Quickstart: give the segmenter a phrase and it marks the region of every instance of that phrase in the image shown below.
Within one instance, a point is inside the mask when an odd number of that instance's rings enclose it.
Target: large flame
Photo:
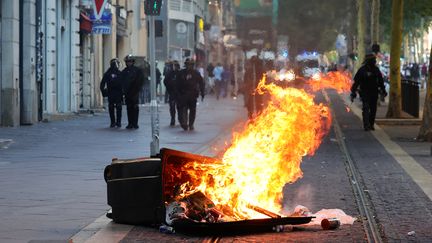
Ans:
[[[324,88],[333,88],[340,92],[349,90],[350,82],[350,77],[343,73],[335,72],[314,80],[305,81],[306,88],[302,89],[290,87],[285,88],[266,82],[265,77],[260,82],[257,91],[268,93],[270,98],[266,109],[247,124],[242,132],[234,134],[232,144],[225,152],[220,164],[206,164],[195,162],[186,165],[184,169],[193,179],[183,186],[185,194],[200,190],[221,209],[228,209],[233,217],[237,219],[258,218],[263,216],[250,209],[250,205],[255,205],[274,212],[279,212],[281,208],[282,190],[287,183],[292,183],[303,176],[300,166],[303,156],[313,155],[319,146],[323,137],[329,129],[331,124],[331,114],[329,108],[322,104],[315,104],[313,94],[307,93],[305,89],[314,91]]]

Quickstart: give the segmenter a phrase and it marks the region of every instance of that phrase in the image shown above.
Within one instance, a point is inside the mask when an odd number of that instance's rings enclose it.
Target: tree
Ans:
[[[357,51],[359,59],[356,64],[355,66],[355,70],[359,69],[361,65],[361,60],[364,58],[365,54],[365,31],[366,27],[365,20],[366,22],[365,15],[365,0],[357,0]]]
[[[403,17],[403,0],[393,0],[392,9],[392,29],[391,42],[390,65],[390,90],[389,103],[388,110],[386,116],[388,118],[400,118],[402,113],[401,92],[400,58],[401,51],[402,39]]]
[[[418,138],[420,140],[432,142],[432,45],[430,49],[431,51],[429,58],[429,63],[428,78],[426,88],[426,97],[423,110],[423,114],[422,123],[419,131]]]
[[[279,2],[278,27],[278,34],[284,34],[289,36],[290,54],[294,56],[298,53],[304,51],[314,51],[323,52],[334,49],[336,38],[339,33],[348,33],[354,26],[350,25],[354,10],[351,1],[341,0],[311,1],[284,0]]]
[[[379,42],[379,25],[380,7],[380,0],[372,0],[371,22],[371,34],[372,44],[378,44]]]
[[[432,20],[432,5],[430,0],[404,0],[403,13],[403,33],[406,37],[410,33],[420,33],[427,30]],[[387,10],[392,8],[393,0],[380,0],[380,27],[382,35],[382,41],[389,43],[391,40],[391,30],[392,16],[391,11]]]

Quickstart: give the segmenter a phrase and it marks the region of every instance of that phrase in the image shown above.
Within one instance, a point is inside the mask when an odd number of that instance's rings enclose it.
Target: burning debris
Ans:
[[[319,80],[307,80],[305,88],[281,87],[272,83],[267,83],[265,77],[260,82],[257,91],[269,94],[270,100],[265,109],[246,125],[241,133],[234,134],[232,144],[224,153],[219,163],[211,164],[205,164],[199,161],[190,161],[172,172],[188,174],[187,186],[181,185],[183,196],[191,194],[191,192],[200,191],[210,199],[217,208],[223,208],[222,212],[236,220],[264,218],[262,213],[249,206],[256,205],[272,212],[281,212],[282,188],[288,183],[292,183],[302,177],[300,165],[303,157],[307,155],[313,155],[330,128],[331,122],[330,109],[323,104],[315,104],[314,95],[305,91],[306,89],[312,91],[328,88],[333,88],[340,92],[349,90],[352,81],[348,74],[337,72],[332,72],[327,75],[320,76]]]
[[[226,215],[216,208],[215,204],[201,192],[199,191],[186,196],[178,201],[171,202],[167,207],[166,222],[170,225],[172,225],[174,221],[186,221],[201,222],[212,223],[221,222],[236,221],[231,217]]]

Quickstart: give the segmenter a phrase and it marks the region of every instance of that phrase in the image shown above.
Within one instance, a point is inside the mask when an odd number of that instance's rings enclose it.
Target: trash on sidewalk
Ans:
[[[322,209],[316,213],[312,213],[308,208],[301,205],[297,205],[294,210],[294,211],[290,216],[315,216],[308,225],[320,225],[327,230],[327,227],[334,227],[338,228],[341,225],[347,224],[352,225],[357,219],[354,217],[347,215],[343,210],[339,209]]]
[[[159,228],[159,232],[169,234],[173,234],[175,233],[175,229],[172,227],[165,225],[161,225]]]
[[[409,236],[414,236],[415,235],[415,231],[411,231],[406,234]]]
[[[321,227],[325,230],[333,230],[339,228],[340,224],[340,221],[336,218],[326,218],[321,221]]]

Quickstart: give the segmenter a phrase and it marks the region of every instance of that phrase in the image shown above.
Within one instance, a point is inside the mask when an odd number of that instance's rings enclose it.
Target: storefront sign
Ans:
[[[100,18],[96,18],[96,16],[95,15],[91,15],[92,25],[92,34],[104,34],[108,35],[111,34],[112,26],[111,21],[112,23],[112,16],[111,9],[109,8],[105,8]]]

